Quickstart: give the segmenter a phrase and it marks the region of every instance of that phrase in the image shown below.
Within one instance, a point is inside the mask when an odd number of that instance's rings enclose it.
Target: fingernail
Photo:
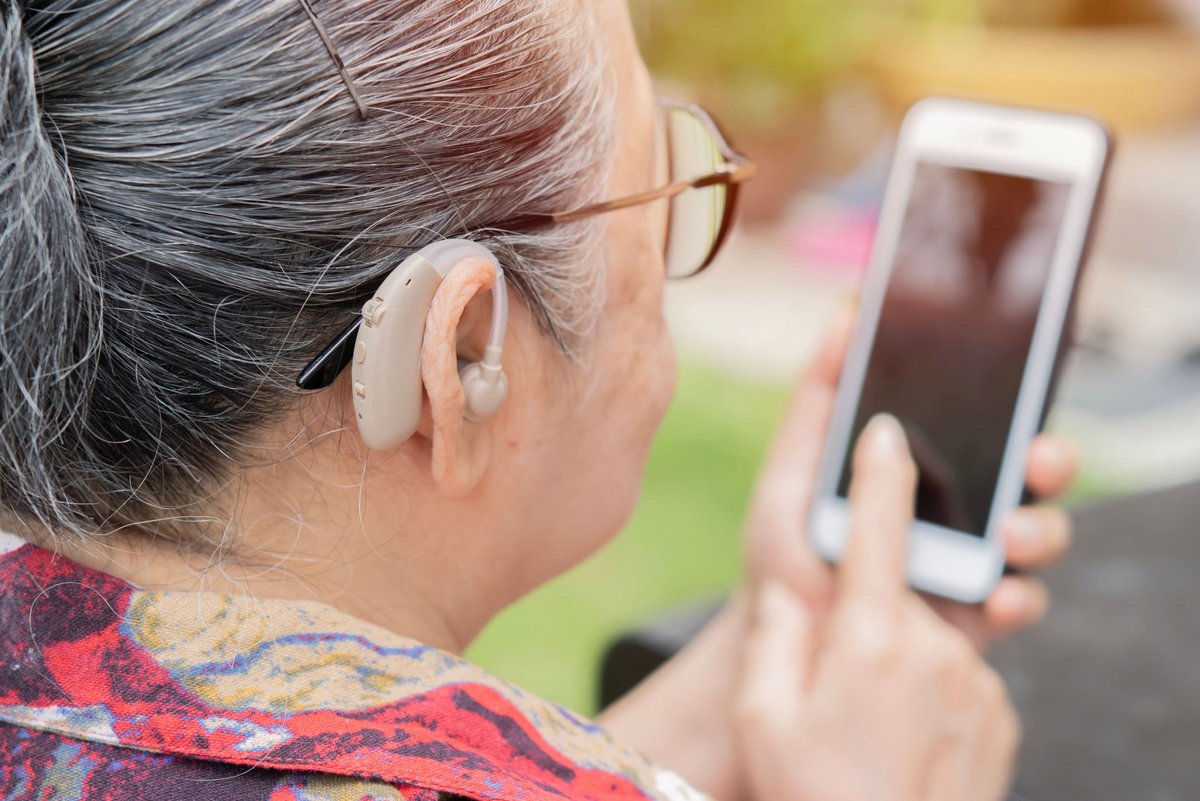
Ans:
[[[1040,522],[1036,515],[1025,511],[1017,511],[1012,516],[1010,526],[1014,536],[1024,543],[1031,544],[1038,542],[1041,536],[1041,529]]]
[[[906,447],[906,441],[904,432],[898,420],[890,414],[880,413],[871,418],[864,432],[868,440],[868,447],[880,456],[895,457],[903,454]]]
[[[999,606],[1006,609],[1010,619],[1022,620],[1027,617],[1032,607],[1029,599],[1021,586],[1009,583],[1011,584],[1000,584],[995,593],[1000,596],[999,601]]]

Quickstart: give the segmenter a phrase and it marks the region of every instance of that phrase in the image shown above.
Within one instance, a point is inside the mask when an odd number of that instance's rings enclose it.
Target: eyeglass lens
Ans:
[[[681,278],[694,274],[707,263],[720,235],[728,193],[727,185],[719,184],[685,191],[670,200],[665,256],[668,277]],[[724,161],[720,148],[705,122],[690,109],[670,107],[665,110],[671,182],[694,180],[717,171]]]

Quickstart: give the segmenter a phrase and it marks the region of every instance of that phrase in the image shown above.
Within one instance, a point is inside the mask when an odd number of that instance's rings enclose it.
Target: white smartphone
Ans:
[[[854,334],[843,370],[808,528],[816,551],[835,563],[844,552],[851,518],[847,496],[854,443],[870,418],[881,411],[895,415],[904,426],[920,475],[907,576],[912,587],[967,603],[981,602],[988,596],[1005,568],[999,523],[1022,499],[1028,446],[1042,424],[1062,351],[1077,283],[1111,151],[1111,139],[1104,125],[1087,117],[931,97],[912,107],[901,127]]]

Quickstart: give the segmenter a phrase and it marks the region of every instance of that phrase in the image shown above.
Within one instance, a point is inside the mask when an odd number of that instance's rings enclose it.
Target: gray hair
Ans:
[[[364,122],[300,0],[0,0],[0,504],[7,517],[55,534],[85,538],[130,526],[186,541],[205,518],[202,503],[237,473],[240,451],[262,424],[297,404],[296,374],[352,317],[381,280],[415,248],[453,234],[487,241],[544,333],[571,356],[596,320],[603,273],[589,257],[599,229],[594,221],[523,232],[504,227],[514,215],[555,213],[596,199],[606,182],[612,154],[612,100],[590,16],[562,0],[355,0],[314,4],[370,113]]]

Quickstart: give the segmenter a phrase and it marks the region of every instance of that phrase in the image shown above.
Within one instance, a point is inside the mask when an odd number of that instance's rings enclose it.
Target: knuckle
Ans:
[[[868,666],[885,666],[896,662],[901,655],[901,640],[895,623],[860,604],[853,604],[847,608],[843,619],[842,636],[851,656],[856,660]]]
[[[961,693],[964,688],[969,688],[974,673],[981,668],[987,668],[968,639],[957,630],[946,627],[935,640],[934,645],[927,650],[931,672],[947,690]]]
[[[765,726],[770,718],[770,707],[768,699],[764,698],[762,693],[757,692],[752,688],[745,688],[739,693],[734,702],[732,711],[735,724],[744,729],[759,729]]]
[[[769,703],[769,699],[763,698],[760,692],[735,701],[731,713],[733,727],[743,739],[760,740],[777,740],[788,727],[787,721],[781,720],[776,704]]]
[[[1018,750],[1024,737],[1024,727],[1015,709],[1010,705],[1005,708],[1003,719],[1004,743],[1010,755],[1014,755]]]
[[[979,672],[978,684],[981,697],[987,705],[997,708],[1011,708],[1008,697],[1007,689],[1000,675],[993,669],[983,664]]]
[[[931,645],[930,652],[933,658],[940,663],[957,663],[963,661],[969,648],[969,643],[961,631],[940,619],[930,609],[927,613],[922,610],[924,622]]]
[[[987,667],[976,648],[964,632],[955,628],[947,628],[947,642],[946,646],[950,654],[950,658],[957,664],[961,665],[965,668],[972,669],[978,666]]]
[[[750,518],[752,526],[769,531],[778,531],[797,528],[801,522],[802,498],[796,489],[805,485],[801,482],[781,480],[779,474],[771,474],[763,478],[758,487]]]
[[[1010,757],[1015,756],[1023,739],[1023,726],[1015,708],[1009,700],[1006,694],[1002,694],[1003,700],[994,717],[997,739],[1003,752]]]

